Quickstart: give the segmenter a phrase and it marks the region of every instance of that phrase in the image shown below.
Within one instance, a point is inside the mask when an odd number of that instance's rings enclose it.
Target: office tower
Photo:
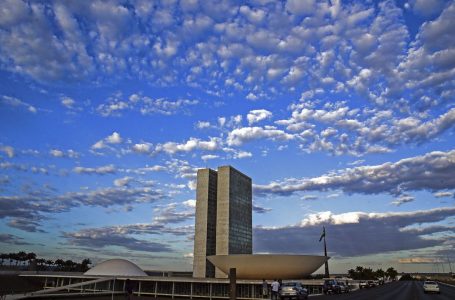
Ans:
[[[226,277],[226,275],[220,271],[215,269],[213,265],[205,259],[207,255],[252,254],[252,179],[230,166],[218,167],[218,172],[210,169],[204,169],[198,170],[197,179],[197,189],[196,220],[194,250],[193,277]]]
[[[207,255],[216,255],[216,227],[217,205],[217,172],[210,169],[199,169],[197,173],[196,204],[195,230],[193,264],[193,277],[198,277],[202,278],[215,276],[215,267],[206,258]]]

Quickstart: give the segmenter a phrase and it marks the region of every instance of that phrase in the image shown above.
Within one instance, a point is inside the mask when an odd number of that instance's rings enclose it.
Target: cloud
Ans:
[[[251,125],[253,124],[272,117],[272,113],[271,112],[264,109],[260,109],[258,110],[252,110],[248,113],[247,118],[249,125]]]
[[[121,93],[117,93],[108,98],[107,102],[99,105],[96,110],[100,115],[106,117],[121,116],[124,112],[131,111],[139,112],[142,115],[150,115],[154,114],[171,115],[181,112],[184,112],[187,107],[190,107],[198,104],[199,100],[182,99],[172,100],[164,98],[155,98],[155,99],[136,93],[131,94],[127,99],[123,99],[123,95]]]
[[[255,213],[262,214],[272,211],[272,209],[270,208],[266,208],[259,205],[255,203],[253,203],[253,212]]]
[[[58,149],[52,149],[48,152],[51,156],[59,158],[64,157],[75,158],[79,158],[80,154],[77,152],[71,149],[66,151]]]
[[[9,158],[13,158],[15,156],[15,152],[13,147],[9,146],[0,146],[0,152],[2,152],[6,154]]]
[[[158,144],[155,149],[156,152],[164,152],[168,154],[174,154],[180,152],[188,152],[196,150],[213,151],[219,149],[221,140],[218,138],[211,137],[208,141],[204,141],[197,138],[191,138],[186,142],[181,144],[173,142],[167,142],[163,144]]]
[[[286,141],[294,139],[294,136],[283,131],[273,128],[251,127],[245,127],[241,128],[235,129],[228,134],[227,141],[228,146],[240,146],[247,142],[254,140],[261,139],[268,139],[275,140]]]
[[[399,263],[404,264],[432,264],[439,263],[443,262],[439,259],[441,258],[420,257],[410,257],[408,258],[402,258],[398,260]]]
[[[126,177],[116,179],[115,181],[114,179],[114,185],[117,187],[124,187],[129,186],[130,182],[134,179],[131,177],[126,176]]]
[[[115,172],[117,171],[114,165],[105,165],[107,166],[95,167],[96,168],[88,167],[76,167],[72,170],[76,173],[81,174],[98,174],[100,175],[117,173]]]
[[[392,200],[392,204],[396,205],[397,206],[402,206],[400,205],[407,203],[412,202],[416,199],[412,196],[406,195],[401,195],[393,201]]]
[[[107,188],[83,192],[70,192],[58,195],[34,191],[24,195],[12,196],[0,196],[0,219],[11,219],[10,225],[28,231],[40,231],[37,229],[32,229],[32,227],[37,227],[51,214],[60,213],[69,211],[73,208],[86,206],[91,207],[102,207],[106,208],[114,206],[119,206],[132,205],[140,203],[151,203],[167,197],[160,191],[149,187],[137,188],[128,187],[130,188]]]
[[[61,104],[65,107],[69,109],[73,109],[74,105],[75,105],[75,101],[72,98],[68,97],[62,97],[61,102]]]
[[[374,166],[362,166],[340,170],[335,172],[312,178],[296,179],[291,179],[281,182],[272,182],[266,185],[254,185],[254,192],[259,195],[268,194],[272,194],[289,195],[296,192],[305,191],[316,191],[341,190],[346,193],[358,193],[372,195],[372,194],[387,193],[394,195],[399,195],[407,191],[419,191],[424,190],[435,191],[455,188],[455,178],[452,170],[455,170],[455,149],[447,152],[437,151],[428,153],[422,156],[418,156],[404,159],[394,163],[390,162]]]
[[[2,96],[1,97],[2,101],[1,102],[6,105],[13,107],[23,108],[27,110],[28,112],[32,113],[36,113],[37,111],[37,109],[33,106],[17,98],[9,96],[4,95]]]
[[[193,207],[191,202],[187,202],[182,204],[187,210],[182,211],[178,211],[179,207],[177,203],[171,203],[167,205],[158,207],[154,209],[155,216],[153,219],[153,223],[156,224],[165,225],[170,223],[174,224],[183,222],[190,219],[193,219],[195,215],[195,202]]]
[[[209,128],[211,126],[210,123],[211,122],[202,121],[198,121],[196,125],[196,128],[200,129]]]
[[[163,252],[170,253],[175,251],[170,246],[160,242],[154,242],[147,240],[139,239],[129,236],[123,231],[121,227],[116,228],[114,227],[104,227],[106,228],[92,229],[86,229],[75,232],[64,232],[63,235],[69,245],[80,247],[87,247],[91,249],[100,249],[111,246],[118,246],[129,250],[151,252]]]
[[[105,138],[105,141],[110,144],[118,144],[122,143],[123,139],[121,137],[119,133],[115,132],[114,131],[111,135]]]
[[[107,147],[107,144],[121,144],[123,141],[123,139],[118,132],[113,132],[112,134],[103,139],[98,141],[94,144],[91,147],[92,150],[100,150]]]
[[[447,197],[453,197],[455,196],[455,192],[453,191],[445,191],[434,193],[434,196],[438,198]]]
[[[287,253],[301,253],[303,248],[306,253],[320,253],[322,248],[318,241],[324,224],[326,228],[330,256],[349,257],[416,249],[422,249],[444,245],[445,239],[429,239],[424,235],[447,231],[447,228],[429,227],[423,232],[404,230],[408,226],[425,223],[431,224],[445,220],[454,214],[455,208],[451,207],[444,207],[421,211],[375,213],[357,212],[351,212],[336,214],[329,211],[311,214],[307,215],[299,224],[291,226],[270,228],[258,226],[254,228],[253,237],[254,252]],[[454,230],[450,230],[452,235]],[[366,234],[371,232],[375,234]]]
[[[15,245],[21,246],[28,245],[32,245],[31,243],[25,242],[23,238],[15,236],[16,235],[0,233],[0,243],[10,244]]]
[[[148,143],[138,143],[133,145],[132,150],[137,153],[146,154],[150,154],[152,151],[152,144]]]

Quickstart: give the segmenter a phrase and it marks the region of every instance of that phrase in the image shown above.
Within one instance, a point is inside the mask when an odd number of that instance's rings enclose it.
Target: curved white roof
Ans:
[[[111,259],[100,263],[86,272],[85,271],[84,275],[100,276],[123,276],[127,277],[142,276],[148,276],[145,272],[135,264],[127,260],[123,259]]]
[[[304,255],[286,255],[264,254],[237,254],[235,255],[218,255],[208,256],[207,259],[223,272],[229,274],[229,268],[236,268],[236,277],[239,279],[271,279],[275,278],[286,279],[301,279],[310,274],[316,271],[319,267],[323,265],[328,258],[324,256]]]

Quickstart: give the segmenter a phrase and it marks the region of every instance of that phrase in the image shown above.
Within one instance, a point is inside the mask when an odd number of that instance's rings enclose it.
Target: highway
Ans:
[[[334,299],[347,300],[428,300],[455,300],[455,287],[440,284],[440,288],[441,294],[424,294],[422,286],[424,282],[416,281],[399,281],[390,283],[380,286],[368,289],[363,289],[340,295],[327,295],[310,297],[310,299],[319,300]]]

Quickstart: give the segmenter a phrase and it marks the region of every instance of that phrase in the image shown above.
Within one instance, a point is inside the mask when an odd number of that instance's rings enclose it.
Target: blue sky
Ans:
[[[80,260],[87,257],[95,262],[114,257],[127,257],[145,269],[191,270],[194,232],[195,180],[197,168],[232,165],[254,179],[254,252],[259,253],[323,253],[319,242],[322,226],[326,226],[332,271],[343,272],[358,265],[382,268],[392,266],[401,271],[435,271],[455,258],[454,220],[455,166],[455,4],[450,1],[269,1],[265,0],[239,1],[1,1],[0,19],[0,252],[33,251],[42,257]]]

